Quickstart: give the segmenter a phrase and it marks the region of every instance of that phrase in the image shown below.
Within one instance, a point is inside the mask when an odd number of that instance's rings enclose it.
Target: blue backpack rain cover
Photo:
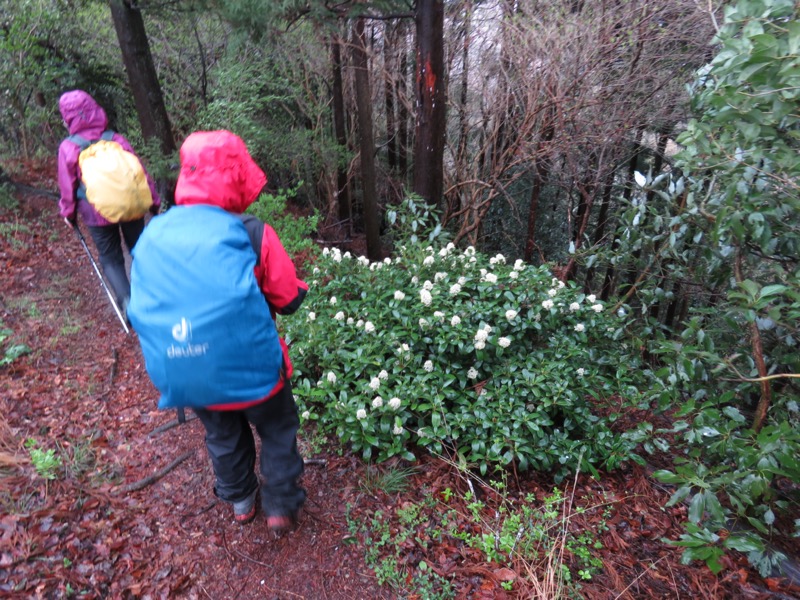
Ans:
[[[275,324],[254,275],[256,256],[242,220],[220,208],[206,205],[177,206],[150,221],[134,248],[131,276],[131,296],[127,314],[140,342],[147,371],[153,383],[160,392],[159,409],[195,407],[254,401],[267,396],[279,381],[283,358]]]

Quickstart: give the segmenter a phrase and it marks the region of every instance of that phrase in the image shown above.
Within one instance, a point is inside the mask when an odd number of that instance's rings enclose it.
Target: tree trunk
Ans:
[[[459,137],[456,155],[456,181],[464,181],[467,168],[468,127],[467,112],[468,91],[469,87],[468,77],[469,71],[469,50],[471,38],[471,30],[472,4],[471,0],[467,0],[464,10],[463,24],[461,30],[462,39],[461,58],[462,66],[458,107]],[[448,205],[448,213],[453,214],[457,213],[462,209],[461,192],[458,188],[449,200]]]
[[[367,248],[367,257],[373,262],[381,259],[376,187],[376,175],[375,171],[371,96],[370,91],[368,65],[365,42],[364,27],[365,22],[364,18],[359,18],[356,23],[355,37],[353,47],[353,62],[355,73],[355,83],[360,143],[360,158],[362,178],[363,211]]]
[[[398,36],[398,52],[400,56],[399,67],[399,77],[397,81],[398,121],[398,174],[405,183],[408,175],[409,120],[409,101],[407,95],[407,82],[409,67],[407,37],[407,30],[405,22],[400,22]]]
[[[756,366],[760,381],[761,395],[755,413],[752,428],[757,434],[761,429],[767,417],[767,413],[771,403],[772,393],[770,382],[767,378],[768,373],[764,357],[762,341],[757,323],[754,319],[749,325],[749,330],[752,354],[752,358]],[[741,283],[744,279],[742,271],[742,264],[744,260],[741,249],[738,249],[734,264],[734,275],[737,283]]]
[[[148,139],[156,138],[160,143],[162,152],[166,155],[175,152],[176,148],[169,119],[166,110],[161,89],[150,50],[149,44],[140,10],[132,7],[126,0],[109,0],[112,16],[129,82],[142,130],[143,138]]]
[[[344,101],[341,50],[341,40],[334,34],[331,38],[331,58],[333,75],[332,90],[332,108],[335,139],[342,153],[347,149],[347,140]],[[343,222],[350,221],[352,212],[348,180],[348,170],[346,162],[340,158],[337,162],[337,190],[336,194],[338,209],[339,220]],[[352,229],[350,224],[347,229]]]
[[[386,121],[387,153],[387,163],[390,171],[395,171],[397,166],[397,138],[395,112],[395,99],[396,95],[395,68],[397,31],[396,27],[387,22],[385,26],[384,41],[384,86]]]
[[[533,252],[536,246],[535,237],[535,232],[538,215],[538,209],[541,191],[545,181],[549,175],[549,167],[545,162],[543,149],[552,139],[554,132],[554,128],[551,122],[546,128],[538,145],[536,154],[534,179],[531,192],[528,215],[526,239],[523,257],[526,262],[531,263],[533,258]]]
[[[416,8],[417,54],[415,79],[416,95],[416,113],[414,155],[414,178],[413,191],[435,207],[441,203],[443,191],[443,160],[445,140],[445,95],[443,29],[444,7],[443,0],[418,0]]]
[[[598,220],[593,241],[593,246],[596,247],[601,244],[605,235],[606,224],[607,225],[615,174],[616,170],[611,170],[605,183],[603,193]],[[591,287],[595,272],[594,267],[590,267],[587,271],[584,283],[584,290],[587,294],[591,293]]]
[[[133,8],[126,0],[109,0],[112,17],[142,131],[145,140],[155,139],[159,141],[161,151],[166,157],[176,152],[176,146],[150,49],[141,13],[138,8]],[[156,175],[156,182],[164,206],[168,207],[174,203],[174,181],[168,177]]]

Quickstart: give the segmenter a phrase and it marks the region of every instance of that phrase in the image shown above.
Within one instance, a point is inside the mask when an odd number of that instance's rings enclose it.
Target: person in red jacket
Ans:
[[[101,265],[123,312],[130,296],[130,284],[126,270],[122,244],[122,237],[128,249],[132,250],[144,228],[144,218],[118,223],[111,223],[98,213],[87,200],[78,198],[80,179],[79,157],[81,150],[78,144],[67,138],[61,142],[58,152],[58,182],[60,191],[59,212],[69,227],[76,225],[78,213],[88,228],[98,252]],[[71,135],[78,135],[88,140],[98,140],[108,127],[108,120],[105,111],[86,91],[73,90],[63,93],[59,100],[59,108],[65,125]],[[153,200],[151,213],[156,215],[161,203],[153,178],[144,170]],[[112,139],[120,144],[123,149],[135,155],[133,148],[124,136],[115,132]]]
[[[250,424],[254,426],[261,441],[260,470],[264,480],[261,486],[261,504],[270,530],[280,533],[293,527],[306,497],[305,490],[297,484],[303,470],[303,461],[297,449],[296,436],[299,426],[299,418],[290,383],[292,367],[285,342],[280,339],[284,362],[279,383],[267,397],[236,404],[213,405],[205,409],[193,408],[206,430],[206,444],[216,476],[214,492],[219,498],[232,504],[235,521],[246,524],[255,517],[259,483],[254,471],[256,460],[256,447]],[[192,132],[180,149],[181,168],[175,191],[176,205],[212,204],[234,214],[242,214],[257,197],[267,182],[265,174],[254,161],[241,138],[228,131]],[[298,278],[294,265],[272,227],[249,215],[242,215],[243,220],[258,254],[255,276],[272,314],[290,314],[297,310],[308,290],[307,284]],[[253,239],[253,232],[259,232],[258,239]]]

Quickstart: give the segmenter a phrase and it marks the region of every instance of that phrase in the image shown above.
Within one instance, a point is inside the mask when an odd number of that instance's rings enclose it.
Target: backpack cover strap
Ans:
[[[264,224],[261,220],[254,216],[249,214],[240,214],[238,217],[244,225],[249,237],[252,246],[256,255],[256,266],[260,265],[263,238],[264,232]]]
[[[138,335],[149,376],[161,393],[158,408],[203,407],[254,401],[268,396],[279,381],[283,356],[276,328],[267,303],[256,282],[254,271],[256,256],[243,221],[218,207],[206,205],[176,206],[150,222],[134,248],[131,278],[131,297],[127,315]]]

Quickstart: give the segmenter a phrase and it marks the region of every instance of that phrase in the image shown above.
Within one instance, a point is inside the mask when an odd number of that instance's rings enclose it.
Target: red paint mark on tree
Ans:
[[[435,84],[436,80],[436,76],[431,67],[429,56],[425,63],[425,83],[429,94],[432,96],[434,92]]]
[[[419,86],[420,82],[424,79],[423,95],[426,95],[433,98],[436,80],[436,76],[431,67],[430,57],[427,56],[424,64],[421,69],[417,73],[417,85]]]

